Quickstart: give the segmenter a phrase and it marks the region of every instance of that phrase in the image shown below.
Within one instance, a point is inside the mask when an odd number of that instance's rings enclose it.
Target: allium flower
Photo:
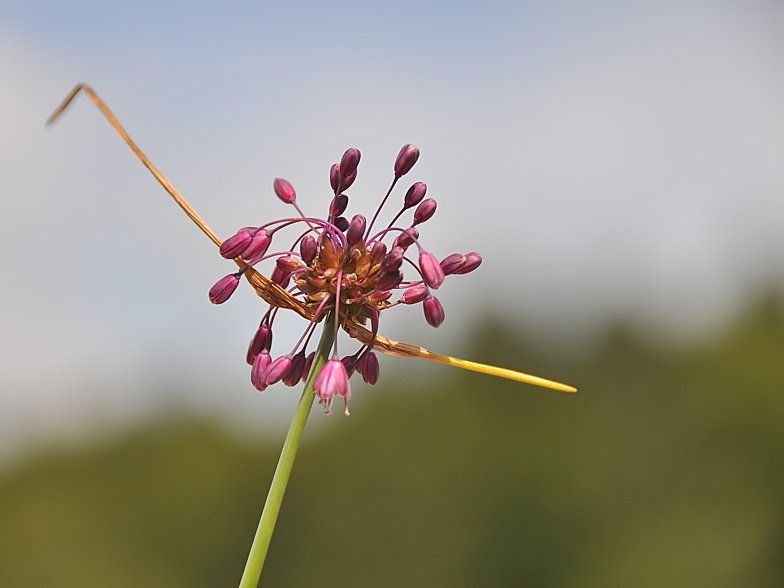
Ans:
[[[437,209],[433,198],[424,199],[427,186],[416,181],[405,194],[399,211],[384,229],[374,231],[375,222],[399,179],[410,171],[419,158],[419,150],[413,145],[404,145],[393,164],[394,178],[368,226],[365,215],[355,214],[350,222],[344,214],[350,201],[345,192],[355,181],[361,152],[351,147],[330,170],[329,181],[333,196],[330,202],[324,201],[325,217],[307,216],[298,207],[294,187],[285,179],[276,179],[272,186],[279,199],[295,208],[297,216],[270,221],[256,227],[244,227],[223,243],[132,141],[115,117],[89,86],[77,85],[46,123],[52,123],[83,89],[150,171],[186,213],[218,247],[223,258],[234,259],[240,270],[219,280],[209,291],[209,300],[217,305],[226,301],[236,289],[243,275],[269,306],[251,340],[245,360],[251,365],[251,383],[260,391],[279,381],[288,386],[307,381],[289,430],[240,584],[244,588],[257,585],[304,426],[316,394],[329,412],[335,396],[343,397],[346,407],[351,394],[349,379],[355,371],[369,384],[375,384],[379,376],[379,365],[374,349],[393,355],[424,358],[463,368],[573,393],[575,388],[527,374],[436,354],[423,348],[387,339],[378,334],[380,315],[398,304],[422,304],[426,322],[437,328],[445,318],[444,308],[429,290],[440,288],[447,276],[468,274],[481,264],[481,256],[475,252],[450,254],[440,262],[421,245],[417,227],[432,217]],[[270,354],[273,323],[279,309],[292,309],[310,322],[292,351],[273,360]],[[338,357],[337,329],[341,327],[362,346],[350,356]],[[279,251],[268,252],[279,231],[293,227],[297,236]],[[326,322],[318,350],[306,355],[307,345],[319,321]],[[265,260],[275,261],[270,279],[253,269]],[[402,214],[417,205],[410,222],[398,223]],[[416,256],[408,252],[416,244]]]
[[[220,240],[196,212],[130,139],[113,114],[89,86],[79,84],[75,87],[46,123],[54,122],[80,91],[84,91],[99,108],[146,166],[186,213],[219,248],[222,257],[236,261],[240,271],[220,279],[210,291],[210,300],[217,304],[225,302],[234,292],[242,275],[270,306],[248,352],[247,362],[253,365],[262,350],[270,353],[272,337],[271,329],[277,309],[291,309],[310,321],[295,349],[289,355],[298,370],[297,354],[303,352],[316,324],[335,311],[340,319],[335,323],[363,345],[352,357],[350,375],[366,363],[363,359],[375,349],[391,355],[424,358],[467,369],[568,392],[575,392],[573,387],[519,372],[440,355],[420,347],[383,338],[378,332],[380,314],[398,304],[422,304],[427,323],[437,327],[444,321],[444,308],[429,290],[439,288],[447,276],[468,274],[481,264],[481,256],[475,252],[450,254],[438,263],[434,255],[422,247],[418,228],[435,214],[437,204],[433,198],[424,199],[428,187],[422,182],[415,182],[406,191],[399,210],[386,228],[374,230],[379,215],[399,179],[410,171],[419,158],[419,149],[409,144],[401,149],[394,163],[392,183],[368,224],[364,216],[355,213],[350,222],[344,214],[350,202],[345,192],[355,181],[360,160],[360,151],[351,147],[330,170],[329,183],[333,196],[325,205],[325,217],[306,216],[297,205],[295,188],[286,179],[276,178],[272,186],[278,198],[294,207],[298,216],[274,220],[255,227],[243,227],[224,242]],[[289,248],[268,253],[277,233],[288,227],[301,228],[299,236],[284,245]],[[258,263],[273,259],[277,261],[269,278],[253,269]],[[399,223],[400,217],[417,205],[410,221]],[[296,380],[290,372],[281,376],[284,383]],[[311,353],[302,377],[307,378],[312,360]],[[256,387],[266,387],[265,380],[255,380]],[[417,256],[408,252],[416,244]],[[338,356],[336,341],[333,356]]]
[[[336,394],[348,401],[348,380],[357,370],[370,385],[378,381],[379,367],[373,348],[377,344],[380,315],[401,302],[408,305],[421,303],[428,323],[437,328],[444,321],[444,309],[429,290],[439,288],[448,275],[466,267],[467,254],[452,254],[440,264],[434,255],[423,248],[419,231],[413,227],[430,219],[437,209],[434,198],[423,200],[427,186],[422,182],[413,183],[401,200],[399,212],[384,229],[373,228],[398,179],[411,170],[419,155],[419,149],[406,144],[394,164],[392,185],[381,200],[369,224],[363,214],[355,214],[349,222],[344,215],[349,205],[349,196],[343,192],[357,174],[360,152],[354,148],[348,149],[330,171],[331,196],[324,201],[324,217],[307,216],[297,207],[298,215],[270,221],[256,227],[243,227],[221,245],[219,254],[228,259],[238,258],[242,269],[235,277],[268,260],[275,262],[271,280],[284,288],[290,283],[287,293],[309,310],[310,321],[294,349],[261,368],[255,360],[263,348],[268,351],[278,302],[272,300],[246,358],[253,363],[253,383],[260,390],[280,380],[293,381],[288,373],[295,357],[303,357],[315,324],[332,313],[338,317],[337,323],[350,332],[369,324],[371,330],[359,350],[339,362],[337,340],[330,360],[315,381],[315,391],[328,411]],[[274,192],[284,202],[296,206],[296,191],[290,182],[278,177],[273,183]],[[211,291],[211,301],[223,303],[236,285],[223,278]],[[285,228],[296,236],[274,248]],[[407,222],[401,222],[403,213],[419,204]],[[476,269],[481,259],[475,252],[476,260],[471,269]],[[408,253],[415,244],[418,255]]]

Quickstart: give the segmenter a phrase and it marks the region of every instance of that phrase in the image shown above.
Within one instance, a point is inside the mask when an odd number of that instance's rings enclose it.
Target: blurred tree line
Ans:
[[[262,578],[261,586],[368,586],[697,587],[784,586],[784,311],[774,295],[748,312],[729,333],[699,347],[648,345],[631,330],[618,325],[592,353],[579,359],[549,355],[499,322],[484,325],[471,339],[465,356],[577,384],[581,392],[572,396],[443,368],[443,377],[426,387],[407,381],[401,393],[389,368],[377,388],[361,391],[374,397],[357,412],[329,430],[306,441],[301,449]],[[43,454],[0,472],[0,587],[236,587],[281,446],[244,445],[207,420],[156,423],[109,446],[77,452]]]

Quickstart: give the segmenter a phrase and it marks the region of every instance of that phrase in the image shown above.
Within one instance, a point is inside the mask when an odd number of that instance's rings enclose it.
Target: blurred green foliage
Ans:
[[[486,325],[472,337],[466,356],[578,384],[578,395],[567,395],[444,368],[442,378],[428,389],[396,391],[389,373],[350,419],[336,414],[340,426],[306,440],[298,458],[262,579],[261,586],[374,586],[697,587],[784,586],[784,312],[773,295],[745,316],[730,333],[698,348],[646,344],[630,330],[618,325],[592,353],[579,359],[548,355],[499,323]],[[247,446],[207,421],[157,423],[107,447],[77,453],[41,455],[0,473],[0,587],[198,587],[237,586],[280,446]]]

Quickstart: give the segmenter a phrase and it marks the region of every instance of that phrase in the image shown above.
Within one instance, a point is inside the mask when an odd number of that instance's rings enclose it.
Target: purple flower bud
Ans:
[[[272,240],[269,232],[265,229],[259,229],[253,236],[253,238],[249,246],[243,253],[243,258],[251,265],[252,265],[261,259],[266,253]]]
[[[378,290],[390,290],[398,286],[402,282],[403,278],[403,274],[398,270],[392,272],[386,273],[380,278],[376,285]]]
[[[340,164],[332,164],[330,171],[330,184],[332,189],[335,194],[337,194],[340,182],[341,175],[340,172]]]
[[[387,300],[392,296],[392,290],[376,290],[368,296],[367,300],[372,303],[377,304]]]
[[[334,224],[340,231],[344,232],[348,229],[349,225],[349,221],[344,217],[340,216],[341,217],[336,218],[334,222]]]
[[[300,253],[303,261],[309,265],[316,257],[318,249],[315,238],[311,235],[306,235],[300,242]]]
[[[432,296],[430,296],[424,300],[423,305],[425,317],[429,325],[438,328],[442,323],[445,317],[443,308],[438,299]]]
[[[419,257],[419,264],[425,283],[433,289],[437,289],[443,282],[445,277],[443,269],[432,254],[423,251]]]
[[[378,359],[372,350],[364,355],[356,365],[356,371],[361,374],[366,384],[375,385],[378,380],[380,369]]]
[[[402,264],[404,256],[404,251],[402,247],[396,246],[392,250],[383,260],[381,264],[380,271],[383,273],[388,273],[399,269]]]
[[[426,184],[422,182],[415,182],[408,190],[405,196],[404,203],[404,208],[407,209],[417,205],[425,196],[427,188]]]
[[[373,266],[381,262],[384,258],[387,250],[386,246],[383,242],[377,241],[372,246],[370,252],[370,261]]]
[[[353,218],[346,232],[346,236],[347,242],[351,245],[355,245],[361,241],[365,231],[366,225],[366,218],[360,214],[356,214]]]
[[[341,194],[334,197],[330,207],[330,214],[335,217],[341,216],[346,209],[349,201],[348,196],[344,194]]]
[[[300,268],[300,264],[298,259],[292,256],[288,255],[277,258],[276,263],[277,268],[279,268],[283,271],[290,273]]]
[[[357,176],[357,170],[356,170],[347,176],[341,173],[340,191],[347,190],[354,182]]]
[[[429,290],[427,286],[423,284],[419,284],[410,288],[403,293],[400,300],[405,304],[409,305],[418,303],[424,300],[429,294]]]
[[[419,156],[419,152],[418,148],[410,144],[406,144],[401,150],[396,160],[394,168],[395,174],[398,177],[405,175],[413,166],[416,162]]]
[[[288,286],[290,278],[291,273],[284,270],[282,270],[276,266],[272,274],[270,279],[285,289]]]
[[[246,360],[249,365],[253,365],[254,362],[259,353],[263,350],[270,350],[272,342],[272,332],[270,328],[267,324],[262,324],[255,333],[249,345],[248,351],[246,356]]]
[[[420,203],[414,214],[414,225],[423,223],[432,217],[435,213],[437,204],[434,199],[428,198]]]
[[[292,359],[290,368],[287,374],[282,379],[284,385],[291,387],[296,385],[303,376],[303,372],[306,362],[304,351],[301,351],[293,356]]]
[[[267,368],[271,362],[270,354],[264,349],[255,359],[251,371],[251,382],[257,390],[262,391],[266,389],[267,385],[264,380],[264,375]]]
[[[276,195],[285,203],[292,204],[296,199],[296,194],[294,188],[287,180],[280,178],[276,178],[273,185]]]
[[[289,354],[278,358],[270,363],[263,374],[264,383],[268,386],[278,382],[287,375],[291,367],[292,362],[292,358]]]
[[[481,256],[475,252],[471,252],[466,254],[466,262],[464,266],[455,272],[456,274],[460,275],[468,273],[472,271],[477,268],[481,264],[482,260]]]
[[[461,269],[466,263],[466,256],[456,253],[448,256],[441,261],[440,264],[445,275],[450,275]]]
[[[306,383],[310,373],[314,359],[315,355],[315,351],[309,354],[306,358],[305,364],[302,375],[302,383]]]
[[[347,375],[349,379],[350,379],[354,372],[356,365],[356,361],[355,357],[351,356],[345,356],[340,360],[346,370]]]
[[[314,384],[314,392],[321,398],[328,401],[336,395],[342,396],[346,398],[350,398],[350,389],[347,371],[343,363],[339,360],[328,360],[316,377]]]
[[[337,194],[350,187],[356,179],[357,172],[356,167],[350,174],[344,174],[340,164],[333,164],[330,170],[330,184],[335,194]]]
[[[347,177],[356,171],[361,155],[359,150],[355,148],[349,148],[344,154],[339,165],[340,165],[340,172],[342,176]]]
[[[239,283],[241,275],[240,273],[235,273],[224,277],[215,284],[209,291],[209,299],[214,304],[221,304],[228,300],[236,289]]]
[[[397,246],[402,247],[404,250],[411,246],[419,237],[419,232],[415,227],[411,227],[400,234],[395,240],[393,244],[393,248]]]
[[[243,252],[247,249],[251,242],[253,237],[251,230],[247,228],[243,228],[234,235],[223,242],[219,249],[221,256],[227,259],[233,259],[242,255]]]

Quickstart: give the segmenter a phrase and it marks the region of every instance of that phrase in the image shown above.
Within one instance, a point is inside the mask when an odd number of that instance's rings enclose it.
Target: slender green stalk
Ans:
[[[312,364],[311,370],[286,438],[248,558],[240,583],[240,588],[256,588],[259,580],[280,508],[292,468],[302,433],[315,397],[313,386],[316,375],[326,362],[334,340],[334,314],[325,321],[318,349]]]

